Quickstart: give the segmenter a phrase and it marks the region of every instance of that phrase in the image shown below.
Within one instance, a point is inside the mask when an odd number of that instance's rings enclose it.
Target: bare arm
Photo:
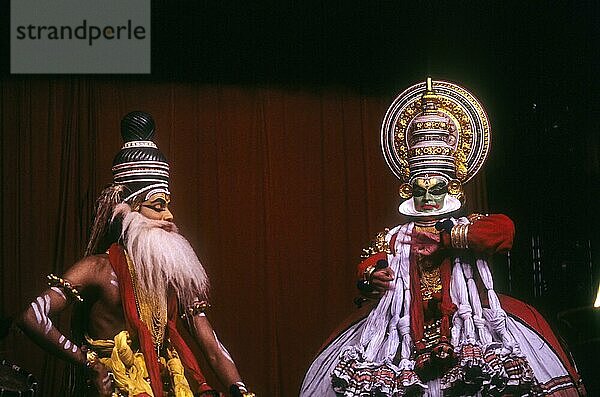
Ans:
[[[53,317],[67,309],[76,298],[67,287],[54,286],[44,291],[32,301],[27,308],[17,320],[18,326],[35,342],[48,352],[73,364],[85,366],[87,362],[87,356],[85,352],[54,326]],[[65,273],[64,277],[77,291],[83,291],[94,283],[93,276],[98,265],[98,257],[88,257],[78,262]],[[109,395],[110,381],[106,368],[99,362],[89,368],[94,372],[95,383],[102,395]]]
[[[62,312],[71,305],[70,298],[59,288],[53,287],[44,291],[31,303],[17,321],[18,326],[35,342],[45,350],[61,358],[74,364],[84,365],[86,361],[86,356],[84,352],[57,329],[54,325],[52,319],[55,315]]]
[[[201,313],[192,317],[193,319],[192,333],[200,346],[202,351],[210,365],[222,383],[229,386],[237,385],[241,391],[237,394],[230,390],[233,396],[243,396],[252,394],[242,394],[247,391],[233,360],[227,350],[221,343],[207,318],[205,314]]]

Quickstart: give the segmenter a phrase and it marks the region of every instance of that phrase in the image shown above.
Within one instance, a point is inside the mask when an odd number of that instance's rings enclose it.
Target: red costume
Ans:
[[[412,340],[413,346],[409,352],[402,353],[402,338],[396,343],[392,360],[381,359],[382,353],[372,355],[374,360],[368,360],[369,343],[361,347],[361,335],[369,334],[369,341],[378,338],[377,332],[367,333],[369,322],[376,323],[375,308],[369,313],[364,310],[346,321],[344,326],[331,337],[307,373],[300,395],[358,395],[365,390],[383,395],[401,395],[411,390],[424,389],[436,396],[435,390],[456,395],[472,395],[478,393],[498,395],[512,395],[577,396],[585,394],[580,378],[570,358],[542,316],[529,305],[507,296],[498,295],[486,288],[483,277],[475,267],[471,278],[450,271],[451,263],[461,257],[470,257],[469,261],[483,260],[493,254],[505,252],[511,248],[514,232],[513,222],[504,215],[478,216],[468,229],[468,249],[456,249],[451,246],[448,232],[441,232],[440,245],[434,268],[440,269],[436,284],[421,282],[428,271],[420,265],[413,251],[409,251],[408,269],[402,270],[400,260],[394,290],[407,289],[402,283],[404,273],[410,284],[409,293],[411,297],[407,313],[397,321],[395,327],[405,318],[410,330],[408,339]],[[361,280],[366,269],[382,260],[393,262],[410,243],[407,236],[417,239],[419,226],[415,225],[410,233],[403,233],[401,226],[388,233],[390,253],[381,252],[373,253],[358,265],[357,274]],[[493,328],[491,315],[486,318],[483,311],[490,311],[490,297],[497,300],[510,319],[504,322],[509,341],[504,341],[501,330],[490,332],[491,339],[487,343],[477,334]],[[457,313],[461,304],[456,296],[452,297],[453,284],[465,280],[468,287],[475,288],[480,301],[481,315],[476,308],[462,304],[463,313]],[[473,326],[471,335],[464,331],[467,321],[481,324]],[[456,321],[463,321],[461,337],[452,334],[459,328]],[[527,341],[531,335],[537,335],[536,341]],[[323,379],[325,367],[331,373]],[[541,342],[544,346],[538,350],[535,344]],[[411,357],[414,365],[406,365]],[[385,311],[393,310],[389,305]]]
[[[155,396],[163,396],[161,370],[150,332],[147,327],[139,318],[134,291],[133,282],[129,271],[124,249],[119,244],[113,244],[109,250],[109,257],[111,265],[119,280],[119,285],[127,327],[131,336],[138,338],[140,349],[144,355],[152,389]],[[178,307],[176,297],[172,293],[169,298],[168,311],[167,335],[173,348],[177,351],[185,368],[194,378],[200,386],[199,392],[214,390],[207,383],[193,354],[181,336],[177,328]],[[142,397],[147,394],[137,394]]]
[[[512,298],[499,296],[495,291],[487,257],[511,250],[514,234],[513,222],[505,215],[484,215],[456,216],[464,201],[462,186],[476,174],[486,159],[490,146],[489,121],[479,101],[465,89],[453,83],[428,79],[427,84],[420,83],[408,88],[395,99],[384,117],[381,140],[384,157],[393,173],[402,181],[400,212],[412,220],[379,235],[358,268],[359,287],[366,296],[379,299],[375,305],[355,316],[335,333],[310,366],[301,389],[300,396],[393,397],[409,394],[433,397],[462,395],[519,396],[577,396],[585,394],[579,376],[547,324],[534,309]]]

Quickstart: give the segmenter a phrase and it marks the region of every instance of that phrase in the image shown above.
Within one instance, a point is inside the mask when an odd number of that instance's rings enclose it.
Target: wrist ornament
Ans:
[[[186,307],[184,313],[179,317],[184,318],[189,318],[205,313],[206,309],[211,306],[205,301],[196,300],[190,306]]]
[[[358,266],[357,278],[361,281],[363,281],[368,284],[372,278],[372,274],[377,270],[386,266],[380,266],[378,262],[386,262],[387,255],[391,253],[391,250],[389,244],[386,240],[386,236],[389,231],[387,228],[382,232],[378,233],[375,238],[371,241],[370,245],[362,250],[361,258],[361,262]]]
[[[89,369],[94,369],[94,368],[100,361],[97,353],[94,351],[88,348],[85,349],[86,358],[85,367]]]
[[[372,280],[373,273],[377,270],[377,269],[375,265],[370,265],[364,270],[363,275],[363,279],[368,285]]]
[[[466,249],[468,248],[468,234],[469,224],[457,224],[452,227],[450,235],[451,235],[451,244],[453,248]]]
[[[453,226],[450,232],[451,247],[456,248],[465,249],[469,248],[468,243],[468,238],[469,226],[472,225],[479,220],[488,216],[487,214],[481,214],[475,213],[467,216],[469,223],[465,224],[457,224]]]
[[[239,381],[234,384],[231,385],[229,389],[231,397],[255,397],[255,394],[249,391],[244,383],[240,381]]]

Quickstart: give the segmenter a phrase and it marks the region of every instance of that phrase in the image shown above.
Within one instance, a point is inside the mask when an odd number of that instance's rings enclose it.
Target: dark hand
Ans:
[[[232,397],[255,397],[255,394],[250,392],[246,390],[245,386],[241,387],[236,384],[232,384],[229,389],[230,395]]]
[[[369,278],[369,280],[359,280],[357,285],[362,294],[368,298],[376,298],[384,292],[390,289],[390,283],[395,277],[393,270],[389,268],[388,263],[386,260],[381,259],[376,262],[374,269]]]
[[[91,374],[91,381],[98,391],[100,397],[111,397],[113,390],[113,383],[112,374],[110,374],[108,369],[105,365],[98,361],[90,368]]]
[[[391,287],[391,281],[393,281],[395,276],[394,272],[388,265],[387,267],[379,269],[373,272],[370,284],[376,293],[381,294],[390,289]]]
[[[448,233],[451,233],[452,228],[454,227],[454,223],[449,219],[444,219],[446,220],[438,221],[435,225],[435,229],[439,231],[444,231]]]

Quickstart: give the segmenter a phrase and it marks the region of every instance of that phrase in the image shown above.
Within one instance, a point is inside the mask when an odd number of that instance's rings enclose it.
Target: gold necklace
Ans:
[[[414,229],[415,232],[427,232],[435,234],[439,234],[440,232],[436,229],[434,225],[421,225],[415,224]]]
[[[429,300],[433,298],[433,293],[439,293],[442,288],[439,266],[429,271],[422,270],[420,279],[422,299],[425,300]]]
[[[421,275],[420,276],[420,287],[423,301],[432,299],[434,294],[440,292],[442,288],[440,272],[438,264],[432,262],[429,257],[419,255],[417,258],[417,263],[419,267]],[[420,233],[426,232],[439,235],[440,232],[432,225],[414,225],[414,231]]]
[[[136,273],[134,265],[129,255],[125,252],[129,271],[131,276],[138,314],[141,320],[149,330],[151,334],[154,346],[159,357],[164,337],[167,320],[167,305],[165,291],[162,296],[157,290],[155,294],[148,293],[150,292],[143,288],[137,283]]]

